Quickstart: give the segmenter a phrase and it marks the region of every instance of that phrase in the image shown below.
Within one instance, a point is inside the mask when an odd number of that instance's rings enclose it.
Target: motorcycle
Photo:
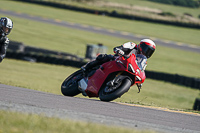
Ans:
[[[68,96],[75,96],[81,93],[85,96],[92,97],[99,97],[101,101],[111,101],[120,97],[129,90],[131,86],[136,85],[137,85],[139,92],[138,91],[139,94],[142,84],[146,78],[145,74],[145,70],[144,72],[147,62],[147,59],[145,55],[139,54],[137,55],[133,54],[129,56],[129,57],[125,55],[119,56],[115,58],[115,60],[107,62],[101,65],[96,68],[90,69],[86,75],[81,69],[75,72],[68,77],[64,80],[61,86],[61,91],[63,95]]]

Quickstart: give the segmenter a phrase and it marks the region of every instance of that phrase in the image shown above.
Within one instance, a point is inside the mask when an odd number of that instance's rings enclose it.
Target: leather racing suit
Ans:
[[[113,55],[101,54],[97,56],[96,60],[92,61],[88,63],[83,67],[81,67],[83,71],[86,71],[94,67],[101,65],[106,62],[111,61],[115,59],[115,56],[119,56],[119,54],[124,55],[130,56],[131,53],[137,54],[138,52],[137,45],[135,43],[131,42],[127,42],[120,46],[114,47],[113,52],[114,50],[115,55]]]
[[[9,39],[5,36],[0,35],[0,62],[3,62],[1,61],[5,58],[6,54],[6,51],[9,43]]]

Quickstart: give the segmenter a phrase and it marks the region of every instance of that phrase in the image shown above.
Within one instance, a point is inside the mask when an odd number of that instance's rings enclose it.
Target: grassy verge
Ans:
[[[199,90],[195,90],[185,87],[172,84],[165,82],[159,82],[155,80],[153,80],[147,79],[143,85],[143,87],[140,93],[139,94],[136,86],[131,87],[131,88],[128,93],[127,93],[120,98],[115,101],[126,103],[135,104],[145,105],[150,106],[161,107],[178,110],[192,110],[194,104],[195,98],[199,96]]]
[[[9,37],[12,40],[23,42],[28,45],[50,49],[54,50],[67,52],[78,55],[84,57],[86,49],[86,44],[90,43],[94,44],[101,43],[108,47],[108,53],[113,53],[112,48],[125,42],[135,40],[129,40],[107,36],[106,35],[96,34],[89,32],[77,30],[69,28],[65,28],[58,26],[17,18],[12,16],[7,17],[11,17],[14,22],[14,28],[12,32]],[[3,6],[7,9],[13,10],[21,12],[45,17],[50,18],[55,18],[67,21],[75,22],[94,25],[106,28],[112,28],[122,30],[128,30],[146,33],[149,32],[166,37],[173,36],[174,38],[181,39],[189,41],[194,41],[199,45],[199,39],[200,30],[191,29],[169,26],[155,24],[142,22],[116,19],[105,17],[63,10],[40,6],[32,4],[26,4],[18,2],[6,1],[0,1]],[[193,77],[199,77],[199,72],[200,62],[198,62],[200,54],[196,53],[182,51],[180,50],[163,47],[157,44],[157,48],[155,53],[152,58],[148,61],[148,65],[147,69],[150,70],[159,71],[168,73],[177,74]],[[133,30],[132,28],[138,28],[137,30]],[[5,16],[2,13],[1,16]],[[154,30],[160,30],[158,32]]]
[[[39,16],[47,18],[58,19],[65,21],[74,22],[83,24],[92,25],[105,28],[130,32],[135,34],[139,34],[147,36],[160,38],[169,40],[173,40],[179,42],[183,42],[185,43],[199,45],[200,37],[199,39],[200,30],[196,29],[192,29],[179,27],[164,25],[160,24],[150,23],[139,21],[135,21],[127,20],[112,18],[104,16],[100,16],[82,13],[65,10],[58,9],[30,4],[18,2],[8,1],[0,1],[1,5],[2,5],[0,8],[2,9],[10,10],[22,13]]]
[[[164,4],[158,3],[155,4],[159,5],[159,8],[156,8],[156,6],[150,7],[149,5],[153,4],[155,2],[149,1],[141,1],[139,2],[135,0],[131,1],[127,0],[123,1],[98,1],[99,0],[87,1],[84,0],[80,1],[67,1],[59,0],[55,1],[51,0],[47,0],[49,1],[60,4],[61,5],[65,5],[63,4],[69,5],[73,7],[77,7],[89,9],[96,11],[98,10],[101,11],[106,11],[110,13],[114,11],[116,13],[121,14],[134,15],[136,20],[136,16],[142,18],[147,18],[152,20],[156,20],[168,22],[175,22],[176,24],[180,24],[180,23],[186,26],[187,25],[192,23],[194,27],[194,24],[199,26],[200,22],[200,21],[197,14],[193,17],[194,12],[187,10],[187,8],[185,8],[185,9],[190,12],[181,12],[183,13],[177,12],[180,11],[185,11],[183,7],[182,10],[179,7],[178,11],[174,11],[173,8],[176,6],[171,5],[172,9],[173,10],[170,10],[164,11]],[[198,13],[198,9],[196,8],[192,10],[194,10]],[[137,4],[142,3],[139,5]]]
[[[40,133],[86,133],[113,133],[147,133],[151,132],[153,133],[153,131],[138,130],[127,128],[123,128],[112,126],[107,126],[98,124],[94,124],[87,122],[79,122],[71,121],[66,119],[64,120],[56,118],[51,118],[43,116],[44,115],[26,114],[16,113],[8,111],[0,111],[0,120],[1,118],[0,125],[0,133],[31,133],[35,132]]]
[[[70,67],[50,65],[46,64],[38,63],[32,63],[7,59],[6,58],[0,67],[1,78],[0,83],[15,86],[37,90],[52,93],[61,95],[60,87],[65,78],[73,72],[77,70],[77,69]],[[199,95],[199,91],[185,87],[163,82],[147,79],[144,84],[141,93],[137,93],[138,91],[136,86],[131,87],[128,93],[127,93],[120,98],[116,100],[114,100],[118,102],[131,103],[153,106],[164,107],[176,109],[192,109],[195,99]],[[81,94],[77,97],[83,97]]]
[[[15,27],[12,32],[12,34],[8,37],[12,40],[20,41],[32,46],[45,48],[54,50],[67,52],[78,55],[84,57],[86,49],[86,44],[90,43],[93,44],[102,43],[108,47],[108,53],[113,53],[112,51],[113,47],[118,46],[128,41],[134,41],[132,40],[127,40],[108,36],[99,34],[95,34],[90,32],[82,31],[69,28],[65,28],[58,26],[42,23],[12,17],[15,23]],[[147,69],[157,71],[176,74],[175,73],[192,77],[199,77],[199,72],[200,62],[196,61],[200,59],[200,54],[169,48],[163,47],[158,45],[155,53],[152,57],[148,62],[148,66]]]
[[[158,3],[145,0],[141,1],[142,0],[122,0],[124,1],[118,0],[107,0],[111,2],[121,3],[129,5],[135,5],[140,6],[146,8],[144,7],[148,7],[150,8],[162,10],[164,12],[170,12],[175,14],[182,15],[185,13],[188,13],[192,15],[197,18],[198,18],[199,14],[199,12],[200,8],[192,8],[177,6],[170,5]]]

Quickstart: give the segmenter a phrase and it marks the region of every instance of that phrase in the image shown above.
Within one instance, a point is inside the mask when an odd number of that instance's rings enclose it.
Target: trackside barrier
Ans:
[[[196,99],[194,103],[193,110],[197,110],[200,111],[200,98],[196,98]]]
[[[43,55],[26,53],[18,52],[7,51],[6,58],[11,58],[20,60],[24,60],[36,62],[41,62],[51,64],[61,65],[70,66],[74,67],[79,68],[87,63],[86,61],[73,59],[66,59],[58,57]],[[189,87],[196,89],[200,89],[200,79],[198,78],[194,78],[183,76],[176,74],[170,74],[161,72],[149,71],[147,69],[146,73],[146,77],[149,78],[153,79],[158,80],[164,81],[181,85]]]
[[[51,56],[47,55],[33,54],[27,53],[15,52],[7,51],[6,58],[10,58],[14,59],[23,60],[29,61],[40,62],[50,64],[62,65],[76,67],[80,68],[82,66],[86,64],[86,62],[78,60],[67,59]]]
[[[149,78],[153,79],[158,80],[164,81],[177,84],[193,88],[198,89],[200,89],[200,79],[198,78],[193,78],[180,75],[176,74],[171,74],[160,72],[150,71],[146,70],[146,77]]]
[[[173,25],[177,26],[193,28],[197,28],[200,29],[200,24],[196,23],[192,23],[191,21],[190,23],[175,21],[171,21],[163,20],[152,18],[141,16],[134,15],[130,15],[119,13],[116,11],[109,12],[107,11],[98,10],[90,9],[79,7],[74,6],[70,5],[62,4],[54,2],[38,0],[14,0],[17,1],[21,1],[29,3],[39,4],[40,5],[49,6],[57,8],[65,9],[70,10],[82,12],[93,14],[101,15],[105,15],[107,16],[119,18],[126,19],[135,20],[151,22],[158,23]]]
[[[55,51],[53,50],[49,50],[41,48],[34,47],[25,45],[21,42],[18,42],[10,40],[10,42],[8,46],[8,50],[13,51],[24,53],[28,54],[31,53],[41,53],[47,55],[51,55],[63,57],[67,57],[72,59],[73,58],[77,60],[82,60],[84,59],[77,56],[69,53]]]

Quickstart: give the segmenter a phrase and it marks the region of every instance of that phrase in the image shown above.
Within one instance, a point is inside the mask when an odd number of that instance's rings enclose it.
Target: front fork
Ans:
[[[138,90],[139,92],[137,93],[140,93],[140,89],[142,89],[142,84],[138,83],[136,84],[138,88]]]
[[[136,83],[136,84],[138,88],[138,93],[140,93],[140,91],[142,88],[142,84],[140,83]],[[117,77],[123,73],[121,72],[120,72],[115,76]],[[113,82],[114,82],[114,81],[113,80]]]
[[[122,72],[119,72],[114,79],[114,80],[111,81],[106,84],[109,86],[113,86],[115,82],[119,80],[118,76],[122,74]],[[138,88],[138,93],[140,93],[140,91],[142,88],[142,83],[136,83],[136,84]],[[123,76],[122,80],[123,79],[128,76]],[[131,79],[131,81],[132,81],[132,80]]]

